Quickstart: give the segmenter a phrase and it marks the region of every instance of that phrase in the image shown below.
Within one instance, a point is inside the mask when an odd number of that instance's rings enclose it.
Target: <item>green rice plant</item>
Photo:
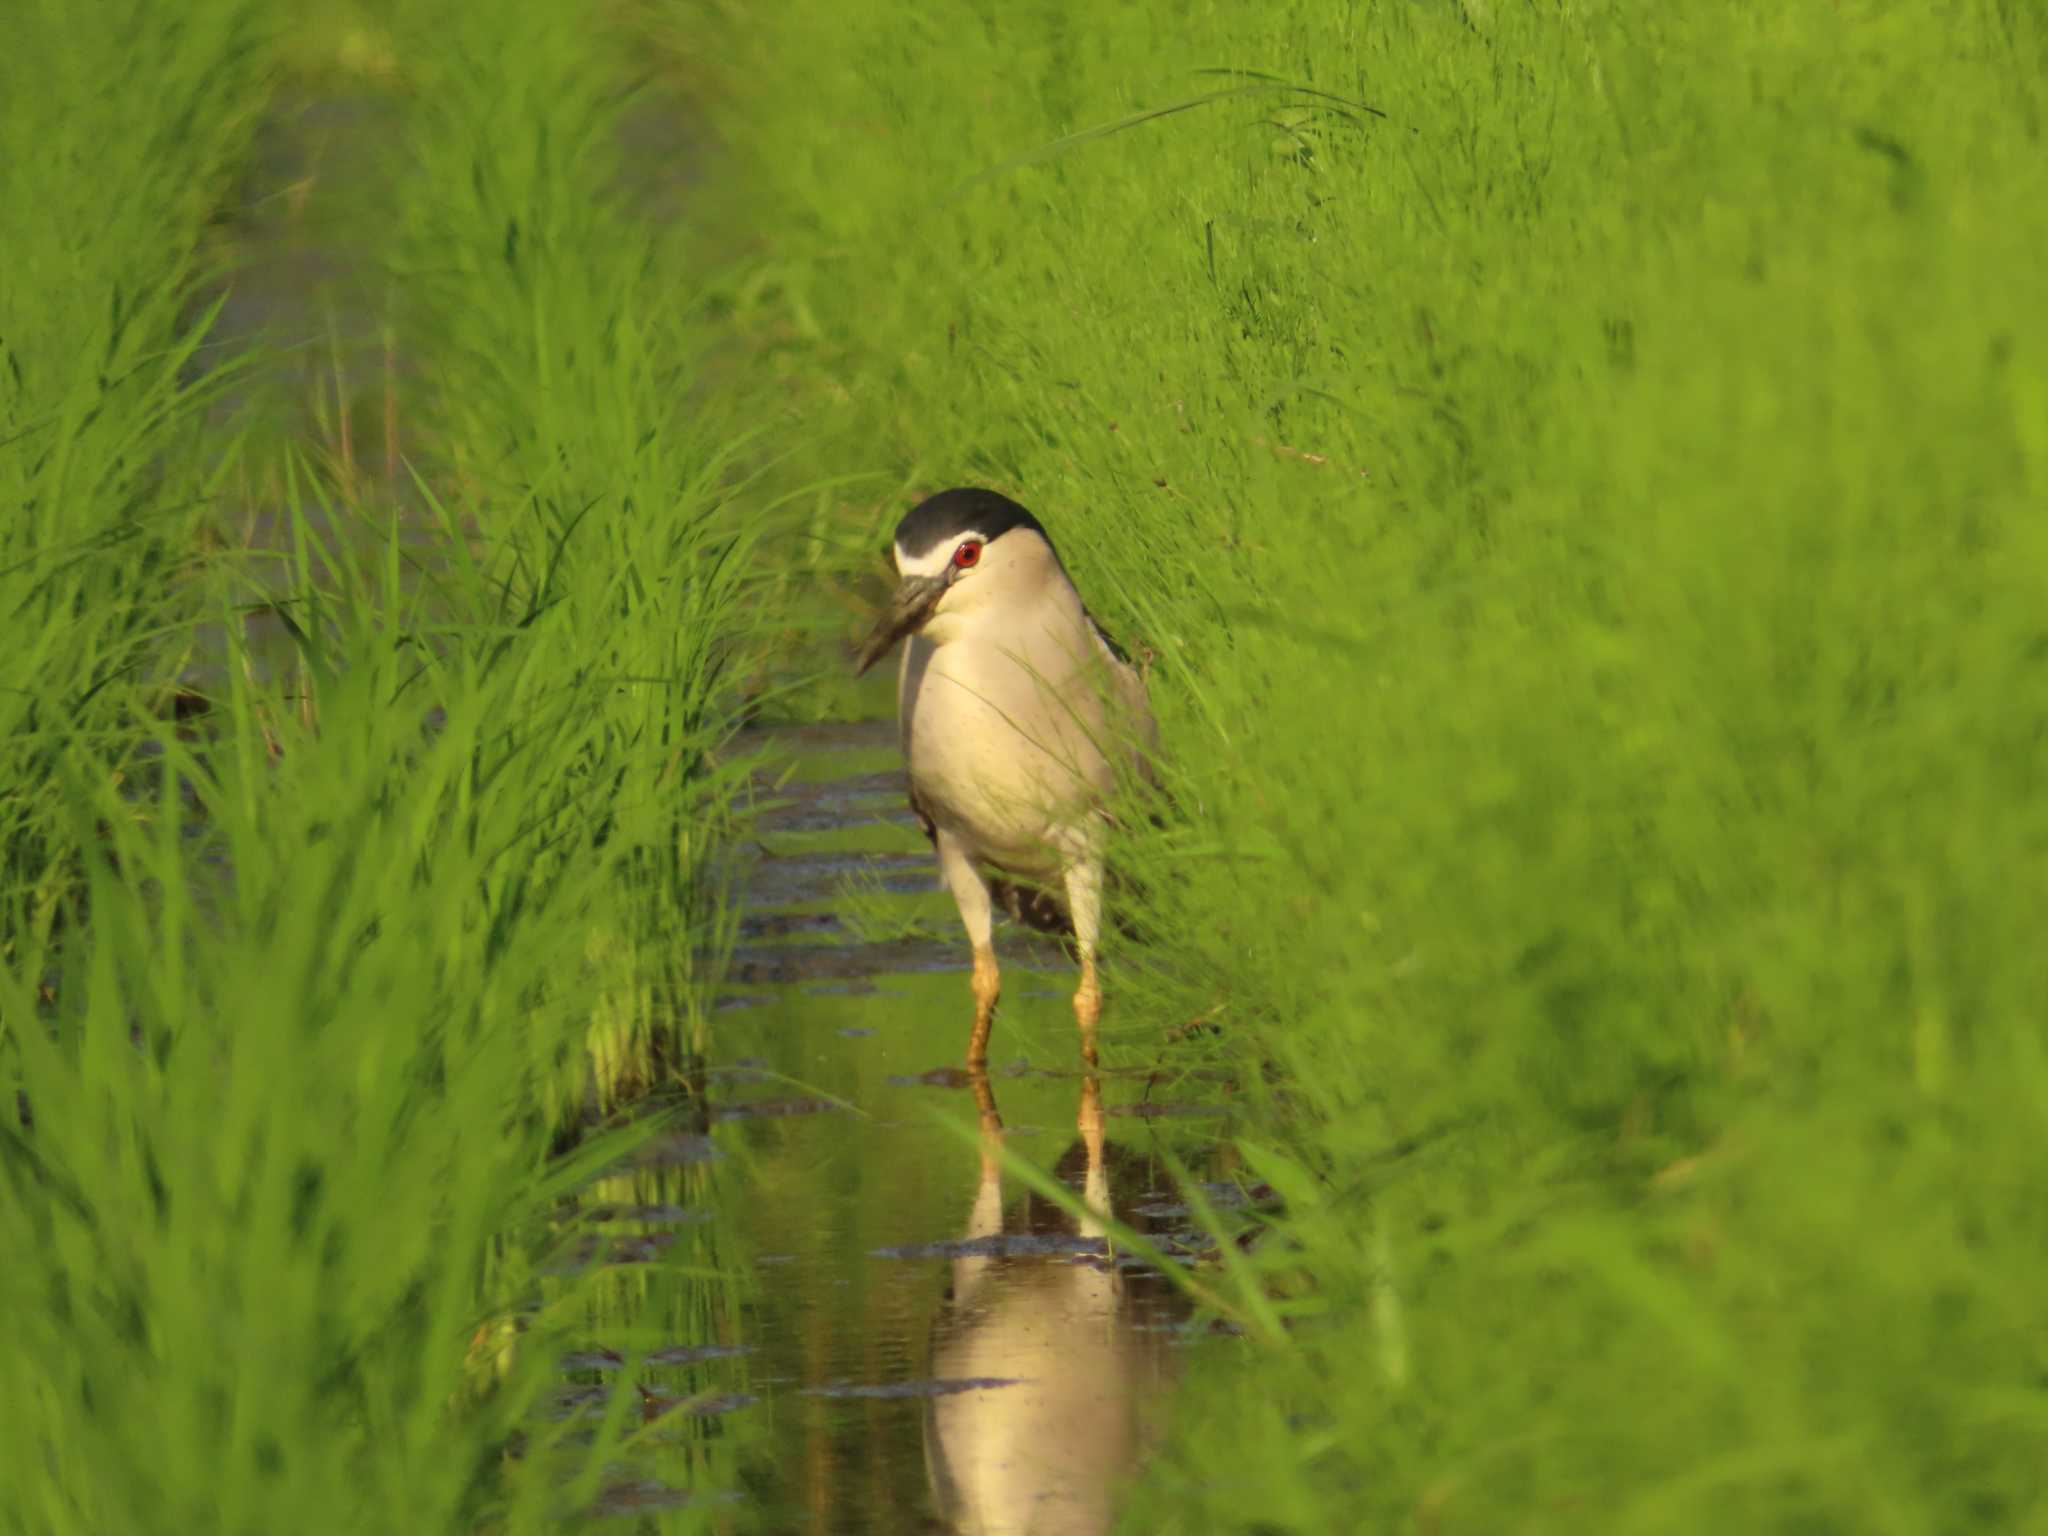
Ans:
[[[112,276],[73,305],[58,258],[8,270],[7,315],[88,316],[114,290],[115,330],[128,337],[128,267],[156,286],[121,382],[98,377],[92,332],[0,330],[20,365],[2,457],[23,470],[5,596],[29,625],[8,685],[9,924],[0,958],[0,1075],[11,1108],[0,1138],[1,1527],[25,1532],[530,1528],[592,1513],[642,1431],[623,1391],[592,1422],[546,1412],[564,1344],[583,1341],[617,1277],[595,1272],[572,1196],[662,1123],[594,1128],[587,1110],[660,1067],[644,1044],[663,1032],[702,1048],[704,990],[730,935],[710,868],[740,769],[714,765],[749,627],[740,584],[746,536],[723,509],[729,420],[691,392],[699,336],[684,269],[618,205],[603,174],[618,61],[536,6],[483,21],[427,8],[402,63],[436,88],[414,119],[389,253],[402,264],[445,236],[442,263],[420,267],[391,328],[439,391],[408,424],[414,472],[397,485],[268,449],[245,481],[282,527],[276,549],[209,550],[186,500],[220,492],[233,423],[204,421],[187,298],[202,220],[226,190],[235,138],[208,116],[260,105],[262,12],[224,7],[68,38],[53,8],[23,24],[48,54],[43,125],[79,180],[64,211],[110,195],[77,169],[86,154],[136,155],[138,227],[99,209]],[[568,145],[550,180],[494,182],[490,200],[437,227],[450,174],[524,163],[461,114],[488,110],[497,88],[521,94],[541,141]],[[706,1233],[672,1271],[690,1328],[731,1332],[720,1236]],[[200,645],[211,709],[200,732],[149,721]],[[508,285],[451,264],[502,240],[507,218],[541,234]],[[674,1485],[729,1486],[723,1448],[695,1440]],[[696,1529],[702,1509],[660,1514],[664,1529]],[[10,90],[9,147],[30,117]]]
[[[869,866],[842,876],[836,887],[832,909],[857,941],[874,944],[935,937],[952,937],[958,922],[950,913],[938,910],[935,903],[907,898],[889,890],[882,876]]]
[[[719,951],[722,905],[706,886],[722,796],[690,791],[711,770],[704,753],[724,735],[738,663],[753,640],[743,592],[753,531],[723,509],[739,418],[695,383],[704,334],[682,239],[627,204],[618,137],[628,94],[622,40],[574,11],[535,3],[508,8],[401,6],[394,24],[400,56],[413,62],[413,121],[391,253],[401,345],[434,360],[412,414],[425,445],[420,471],[479,524],[506,589],[505,623],[558,609],[576,648],[561,664],[592,709],[593,736],[577,769],[579,789],[616,807],[605,835],[652,897],[634,926],[605,936],[607,986],[627,989],[594,1037],[605,1096],[647,1080],[658,1045],[702,1047],[697,955]],[[603,82],[565,91],[564,80]]]
[[[268,1529],[284,1519],[338,1530],[552,1520],[593,1500],[616,1423],[562,1469],[571,1424],[546,1428],[534,1413],[584,1286],[548,1275],[570,1237],[550,1219],[552,1203],[627,1148],[616,1134],[555,1165],[545,1089],[580,1042],[587,1012],[586,933],[635,903],[627,849],[603,854],[605,807],[575,793],[573,767],[602,723],[551,644],[571,616],[561,607],[520,628],[441,617],[401,579],[395,537],[380,569],[333,560],[334,586],[302,591],[290,605],[314,705],[237,679],[223,705],[235,728],[208,751],[167,738],[149,789],[127,797],[107,787],[84,754],[61,785],[91,855],[86,920],[59,952],[35,948],[5,975],[8,1058],[28,1119],[8,1136],[6,1395],[15,1404],[4,1505],[31,1530]],[[478,1404],[469,1358],[513,1315],[529,1340]],[[480,570],[433,593],[490,605],[498,594]],[[524,1459],[500,1465],[518,1431]]]
[[[56,901],[77,872],[66,810],[51,789],[58,752],[97,751],[103,776],[129,770],[138,740],[130,710],[162,708],[182,663],[181,619],[189,612],[200,525],[232,456],[233,437],[201,440],[203,409],[230,373],[202,362],[210,315],[194,298],[211,265],[206,223],[236,172],[267,93],[267,17],[249,0],[208,0],[171,10],[139,2],[100,5],[87,25],[73,7],[34,0],[10,9],[0,63],[0,250],[0,590],[0,884],[0,950]]]
[[[1523,7],[1390,1],[1350,7],[793,6],[711,30],[745,93],[727,137],[765,236],[724,297],[808,446],[790,472],[874,470],[883,485],[997,484],[1041,514],[1112,632],[1150,648],[1180,824],[1148,844],[1149,927],[1173,941],[1113,982],[1115,1046],[1194,1021],[1264,1105],[1246,1160],[1289,1199],[1255,1252],[1294,1329],[1280,1352],[1211,1351],[1130,1519],[1133,1530],[2021,1529],[2042,1518],[2042,1359],[2035,1312],[2048,965],[2035,935],[2048,843],[2039,779],[2048,449],[2048,160],[2039,153],[2048,31],[2026,7]],[[849,510],[848,537],[879,547],[899,505]]]

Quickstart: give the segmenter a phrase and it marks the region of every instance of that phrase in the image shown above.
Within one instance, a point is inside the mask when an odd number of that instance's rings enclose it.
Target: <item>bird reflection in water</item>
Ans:
[[[931,1376],[942,1380],[991,1379],[1010,1382],[929,1399],[924,1420],[925,1461],[939,1518],[948,1529],[973,1536],[1088,1536],[1111,1528],[1118,1491],[1156,1437],[1157,1414],[1174,1368],[1173,1337],[1189,1310],[1179,1291],[1154,1271],[1121,1268],[1090,1244],[1057,1241],[1103,1238],[1105,1210],[1142,1232],[1149,1223],[1130,1208],[1144,1197],[1154,1171],[1148,1160],[1105,1141],[1099,1087],[1093,1074],[1083,1079],[1075,1141],[1058,1164],[1054,1177],[1080,1186],[1088,1214],[1077,1220],[1034,1192],[1005,1216],[1001,1175],[1002,1125],[988,1078],[972,1078],[981,1118],[979,1180],[964,1236],[975,1248],[952,1260],[948,1295],[933,1326]]]

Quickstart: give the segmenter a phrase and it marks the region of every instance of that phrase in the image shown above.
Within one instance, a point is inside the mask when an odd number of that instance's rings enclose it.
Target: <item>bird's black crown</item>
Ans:
[[[904,516],[895,531],[894,542],[907,558],[918,559],[940,545],[948,544],[971,532],[991,541],[1020,526],[1046,537],[1044,528],[1027,509],[996,491],[978,488],[954,488],[928,497]]]

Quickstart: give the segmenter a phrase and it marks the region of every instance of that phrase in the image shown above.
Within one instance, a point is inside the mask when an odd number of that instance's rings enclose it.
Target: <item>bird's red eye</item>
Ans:
[[[971,568],[977,564],[981,554],[982,547],[980,543],[970,540],[959,545],[955,552],[953,559],[955,566],[964,569]]]

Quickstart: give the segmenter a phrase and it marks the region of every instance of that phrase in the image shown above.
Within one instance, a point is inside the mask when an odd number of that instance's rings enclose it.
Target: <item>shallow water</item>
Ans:
[[[1106,1072],[1083,1075],[1068,1000],[1073,971],[1060,952],[1013,929],[998,934],[1007,985],[985,1077],[959,1068],[971,1019],[964,940],[903,805],[891,724],[791,732],[797,774],[760,821],[732,1005],[716,1013],[704,1098],[687,1126],[665,1134],[591,1192],[586,1213],[612,1246],[584,1252],[609,1268],[587,1346],[568,1358],[560,1414],[599,1414],[620,1390],[653,1432],[612,1480],[598,1508],[623,1515],[672,1508],[684,1483],[728,1495],[707,1511],[716,1530],[785,1532],[1016,1531],[1078,1536],[1110,1527],[1117,1489],[1146,1451],[1192,1328],[1181,1291],[1107,1239],[1098,1220],[1073,1217],[1027,1187],[1002,1159],[1017,1155],[1183,1258],[1203,1248],[1160,1153],[1213,1179],[1229,1111],[1228,1084],[1167,1077],[1147,1068],[1151,1051],[1105,1036]],[[899,919],[927,925],[929,938],[855,937],[836,909],[864,870],[878,877]]]

